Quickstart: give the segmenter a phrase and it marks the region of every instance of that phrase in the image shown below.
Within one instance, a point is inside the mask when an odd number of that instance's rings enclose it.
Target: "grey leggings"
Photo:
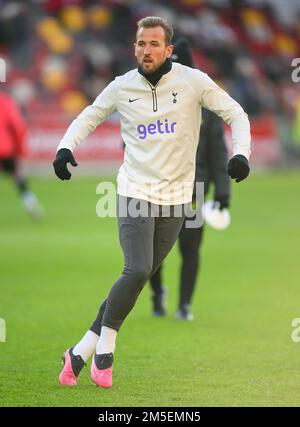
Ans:
[[[178,217],[178,213],[174,214],[171,208],[171,215],[167,217],[140,216],[134,217],[129,214],[126,217],[118,216],[119,239],[123,251],[124,259],[124,268],[122,274],[109,291],[108,295],[101,305],[96,319],[89,329],[99,335],[103,326],[107,326],[118,331],[126,317],[134,306],[137,299],[144,286],[148,280],[156,271],[173,246],[177,238],[185,217],[184,209],[182,209],[182,215]],[[119,204],[124,202],[125,197],[119,196]],[[141,203],[149,203],[142,200]],[[128,198],[126,203],[132,199]]]

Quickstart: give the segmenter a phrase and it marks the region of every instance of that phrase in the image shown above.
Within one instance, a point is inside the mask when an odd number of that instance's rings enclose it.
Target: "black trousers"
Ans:
[[[180,277],[179,294],[178,307],[191,303],[192,298],[195,288],[197,276],[200,266],[201,259],[199,252],[203,237],[204,227],[196,228],[186,228],[184,223],[179,234],[178,242],[182,261],[181,266]],[[150,284],[154,294],[158,295],[163,291],[162,276],[162,265],[150,279]]]
[[[181,217],[171,209],[170,216],[166,217],[160,216],[151,216],[150,211],[147,216],[134,216],[129,212],[125,217],[118,215],[119,240],[124,254],[124,268],[122,274],[113,285],[106,298],[101,305],[97,317],[89,329],[100,335],[101,327],[106,326],[118,331],[127,316],[134,306],[139,295],[148,280],[156,271],[173,246],[181,229],[185,216],[183,205]],[[143,201],[137,201],[137,199],[125,198],[119,195],[119,204],[127,205],[132,200],[145,204],[151,209],[150,203]]]
[[[1,159],[0,157],[0,172],[2,171],[12,176],[13,179],[17,187],[21,194],[29,190],[28,189],[27,181],[21,174],[19,170],[18,163],[18,159],[15,157],[8,157],[10,158],[5,158]]]

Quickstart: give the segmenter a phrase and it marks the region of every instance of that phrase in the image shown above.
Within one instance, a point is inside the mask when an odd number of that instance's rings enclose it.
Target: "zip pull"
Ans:
[[[155,113],[158,109],[157,97],[156,92],[156,87],[152,88],[151,87],[152,92],[153,106],[153,110]]]
[[[157,97],[156,92],[156,88],[159,82],[158,82],[156,86],[154,86],[149,82],[145,79],[149,85],[152,93],[152,97],[153,105],[152,107],[154,112],[156,112],[158,109]]]

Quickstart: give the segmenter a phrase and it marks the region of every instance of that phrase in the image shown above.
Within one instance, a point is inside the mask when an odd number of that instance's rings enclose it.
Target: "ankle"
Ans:
[[[103,354],[95,354],[95,363],[97,368],[101,370],[107,369],[113,366],[113,353],[105,353]]]

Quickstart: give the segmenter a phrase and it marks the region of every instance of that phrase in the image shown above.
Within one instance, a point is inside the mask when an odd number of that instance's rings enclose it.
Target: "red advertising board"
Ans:
[[[271,115],[264,115],[256,119],[252,119],[250,123],[251,127],[251,165],[258,166],[275,166],[279,164],[280,160],[280,143],[277,126],[276,118]],[[226,141],[230,154],[231,152],[231,129],[226,125]]]

